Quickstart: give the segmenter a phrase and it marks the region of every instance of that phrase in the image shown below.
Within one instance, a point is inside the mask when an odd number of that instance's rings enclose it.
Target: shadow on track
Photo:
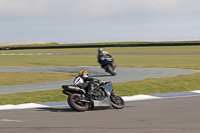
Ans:
[[[91,75],[91,77],[113,77],[110,75]]]
[[[42,111],[57,112],[78,112],[73,110],[74,109],[68,108],[51,108],[45,107],[47,108],[37,108],[36,112],[37,111]],[[94,108],[90,108],[86,111],[94,111],[107,110],[111,110],[115,108],[107,107],[96,107]]]
[[[35,111],[43,111],[56,112],[76,112],[70,108],[39,108]]]

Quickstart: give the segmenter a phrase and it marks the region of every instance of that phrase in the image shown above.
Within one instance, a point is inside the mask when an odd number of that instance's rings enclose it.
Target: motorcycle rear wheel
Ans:
[[[89,107],[89,103],[84,102],[80,101],[81,95],[77,93],[71,93],[73,94],[69,95],[68,99],[68,103],[70,107],[74,110],[79,112],[83,112],[87,110]]]
[[[113,93],[112,94],[110,97],[111,104],[113,108],[120,109],[121,109],[125,107],[125,103],[123,99],[119,96]]]
[[[110,73],[112,76],[116,75],[116,71],[115,73],[113,66],[109,64],[108,64],[106,68],[106,71]]]

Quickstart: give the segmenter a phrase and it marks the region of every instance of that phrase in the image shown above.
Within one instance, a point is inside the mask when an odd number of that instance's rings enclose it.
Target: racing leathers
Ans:
[[[80,78],[83,80],[83,83],[79,83],[75,85],[83,89],[87,92],[86,94],[90,97],[91,97],[95,88],[99,87],[99,84],[101,84],[105,82],[94,78],[88,77],[77,76],[75,79]]]

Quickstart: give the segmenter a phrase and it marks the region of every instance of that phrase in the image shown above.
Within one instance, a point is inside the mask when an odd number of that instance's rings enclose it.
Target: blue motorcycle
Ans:
[[[101,66],[104,70],[105,68],[105,71],[109,73],[113,76],[117,74],[116,71],[116,65],[114,63],[114,59],[112,58],[104,58],[102,61]]]

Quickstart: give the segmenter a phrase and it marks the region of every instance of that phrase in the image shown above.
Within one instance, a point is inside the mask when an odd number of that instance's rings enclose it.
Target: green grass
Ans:
[[[31,84],[42,83],[58,81],[70,80],[74,78],[75,74],[59,73],[44,73],[28,72],[0,72],[0,86],[9,86],[18,85]]]
[[[183,91],[198,90],[200,89],[199,81],[200,77],[200,73],[196,73],[196,74],[176,76],[177,77],[170,77],[146,79],[145,80],[120,83],[114,83],[115,94],[116,93],[122,96],[128,95],[145,94]],[[174,68],[189,69],[200,70],[200,55],[147,55],[115,55],[114,57],[118,67],[146,68]],[[21,55],[15,56],[2,55],[0,58],[0,66],[83,66],[98,65],[96,55],[66,56],[19,56]],[[55,90],[44,91],[34,92],[20,93],[12,94],[0,95],[0,104],[9,104],[13,103],[16,104],[21,103],[36,102],[59,101],[66,100],[66,95],[62,94],[61,89],[57,89]],[[121,48],[104,48],[111,53],[200,53],[200,46],[192,46],[166,47],[143,47]],[[55,49],[33,50],[24,50],[4,51],[0,51],[0,55],[2,53],[69,53],[73,54],[82,53],[89,53],[96,54],[97,50],[93,48],[89,49]],[[16,83],[13,83],[14,86]]]
[[[121,67],[126,67],[143,68],[174,68],[189,69],[200,70],[200,55],[174,55],[166,56],[162,55],[158,56],[152,55],[147,56],[146,55],[142,56],[115,56],[116,58],[117,65],[119,65]]]
[[[199,82],[200,77],[200,73],[198,71],[198,73],[187,75],[182,75],[174,77],[168,77],[158,78],[160,79],[154,78],[146,79],[139,81],[133,81],[121,83],[114,83],[115,92],[120,95],[123,96],[129,95],[129,96],[133,95],[142,94],[163,93],[170,92],[177,92],[186,91],[199,90],[200,88]]]
[[[186,75],[182,75],[174,77],[153,78],[138,81],[134,81],[118,83],[113,83],[114,91],[117,94],[121,96],[130,96],[140,94],[162,93],[170,92],[191,91],[200,89],[199,81],[200,77],[200,73],[194,73],[196,74]],[[67,96],[62,93],[62,89],[54,89],[56,90],[51,90],[34,92],[18,93],[12,94],[8,94],[0,95],[0,105],[9,104],[30,103],[34,102],[35,103],[53,101],[63,101],[67,99]]]
[[[11,56],[0,56],[4,58],[0,58],[0,66],[83,66],[88,65],[86,66],[93,65],[98,65],[96,59],[97,61],[96,56],[32,56],[34,55],[21,56],[19,55],[13,56],[9,55]]]
[[[28,103],[33,103],[31,102],[36,103],[42,102],[55,101],[61,101],[66,100],[66,96],[62,94],[62,93],[61,89],[55,89],[57,90],[40,91],[32,92],[20,93],[8,94],[0,95],[0,105],[11,104]]]
[[[144,68],[176,68],[189,69],[193,69],[200,70],[200,55],[172,55],[168,56],[162,55],[159,56],[155,55],[128,55],[130,56],[124,55],[115,55],[114,57],[116,63],[118,67],[123,67]],[[89,56],[23,56],[17,55],[19,56],[1,56],[0,61],[0,66],[98,66],[97,60],[96,56],[93,55]]]

